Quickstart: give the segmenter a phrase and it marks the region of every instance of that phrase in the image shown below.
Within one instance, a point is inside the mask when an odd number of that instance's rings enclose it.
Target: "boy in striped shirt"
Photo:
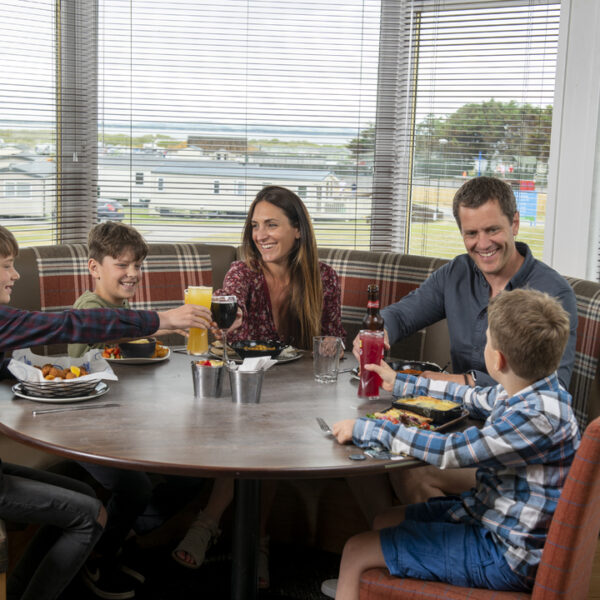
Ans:
[[[493,387],[480,388],[395,373],[383,362],[365,367],[381,375],[383,388],[400,397],[426,395],[462,403],[472,418],[486,419],[482,427],[470,427],[461,432],[443,434],[370,419],[347,420],[334,424],[333,431],[339,443],[352,442],[358,446],[382,445],[394,452],[408,454],[440,468],[477,467],[476,486],[460,496],[434,498],[425,503],[397,507],[379,516],[375,522],[376,531],[360,534],[348,540],[343,551],[336,599],[358,600],[360,574],[368,568],[386,566],[392,575],[448,582],[459,586],[521,591],[531,590],[550,523],[569,468],[579,443],[579,432],[571,406],[571,397],[559,384],[556,372],[569,335],[569,317],[559,303],[548,295],[531,289],[504,291],[489,302],[485,360],[488,371],[499,384]]]

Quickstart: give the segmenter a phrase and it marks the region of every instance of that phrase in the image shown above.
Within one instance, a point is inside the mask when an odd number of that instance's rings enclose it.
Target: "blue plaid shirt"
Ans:
[[[504,555],[512,570],[528,579],[534,577],[546,538],[548,528],[570,466],[579,443],[579,431],[571,406],[571,397],[559,384],[554,374],[522,390],[512,397],[501,386],[478,388],[404,375],[397,375],[394,390],[394,396],[426,395],[462,403],[472,417],[486,420],[482,428],[470,427],[461,432],[445,434],[392,424],[386,421],[362,418],[356,421],[353,432],[353,442],[361,447],[379,444],[396,453],[405,453],[441,468],[477,467],[476,487],[462,494],[460,506],[450,515],[454,521],[477,524],[489,530],[504,549]]]
[[[155,311],[97,309],[75,310],[51,313],[25,311],[0,305],[0,360],[3,356],[3,352],[10,349],[25,348],[49,343],[114,341],[122,338],[149,335],[157,330],[159,325],[159,317]],[[3,361],[0,371],[0,378],[7,375],[6,365],[7,361]]]

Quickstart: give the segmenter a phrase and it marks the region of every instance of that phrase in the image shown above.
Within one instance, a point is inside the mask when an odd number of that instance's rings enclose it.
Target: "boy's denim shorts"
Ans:
[[[381,546],[388,570],[395,576],[447,582],[452,585],[510,591],[528,591],[532,588],[525,579],[512,571],[503,556],[501,547],[494,540],[490,532],[477,525],[451,522],[447,514],[460,500],[456,497],[442,497],[432,499],[425,503],[408,506],[406,512],[406,520],[398,526],[381,530],[380,535]]]

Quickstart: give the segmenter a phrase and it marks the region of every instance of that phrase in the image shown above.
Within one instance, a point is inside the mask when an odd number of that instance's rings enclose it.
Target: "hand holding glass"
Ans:
[[[360,378],[358,390],[358,396],[364,398],[379,398],[379,388],[382,382],[381,378],[376,372],[365,369],[363,365],[370,364],[375,364],[379,365],[384,355],[384,331],[378,331],[360,330],[359,335],[360,373]]]
[[[206,354],[208,351],[208,334],[206,329],[198,328],[191,328],[188,340],[187,349],[189,354],[196,355]],[[185,291],[185,303],[203,306],[210,309],[212,293],[213,288],[208,286],[190,286]]]
[[[223,347],[223,355],[225,361],[227,358],[227,344],[226,337],[228,329],[232,326],[235,321],[237,314],[237,297],[233,295],[226,296],[212,296],[211,311],[214,319],[221,331]]]

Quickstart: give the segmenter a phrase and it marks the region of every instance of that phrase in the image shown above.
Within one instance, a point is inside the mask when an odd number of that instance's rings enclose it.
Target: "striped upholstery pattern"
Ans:
[[[191,285],[212,285],[211,255],[199,253],[195,244],[181,244],[151,244],[149,254],[144,262],[140,286],[131,304],[133,308],[163,310],[183,304],[184,288]],[[55,311],[70,308],[76,299],[86,290],[93,290],[93,281],[88,271],[87,262],[87,247],[83,244],[67,244],[58,246],[34,247],[40,281],[40,306],[42,311]]]
[[[588,422],[589,404],[590,393],[594,387],[600,356],[600,283],[567,277],[565,277],[573,288],[576,295],[578,318],[578,325],[575,363],[569,390],[573,398],[573,408],[581,429],[584,429]]]
[[[451,599],[478,598],[493,599],[572,600],[584,600],[588,595],[594,555],[600,529],[600,418],[596,418],[586,429],[570,470],[552,521],[531,596],[526,594],[457,587],[443,583],[391,577],[385,569],[371,569],[362,573],[360,585],[360,600],[433,599]]]
[[[367,302],[367,287],[371,282],[379,285],[381,306],[384,307],[397,301],[416,288],[434,271],[448,260],[388,252],[375,252],[322,248],[319,251],[319,258],[335,269],[339,277],[342,291],[342,319],[345,324],[360,324],[365,314]]]

